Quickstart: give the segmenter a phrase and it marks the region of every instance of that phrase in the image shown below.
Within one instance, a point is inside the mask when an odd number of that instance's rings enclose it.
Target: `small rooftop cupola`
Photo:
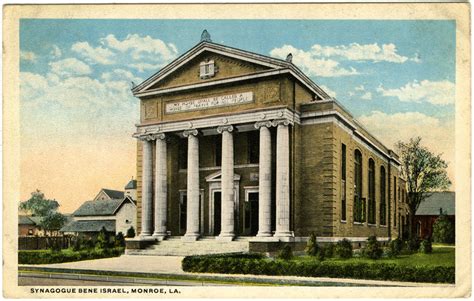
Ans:
[[[212,42],[211,37],[207,30],[205,29],[204,29],[201,35],[201,42]]]
[[[292,53],[289,53],[286,58],[286,61],[290,63],[292,63],[292,59],[293,57]]]

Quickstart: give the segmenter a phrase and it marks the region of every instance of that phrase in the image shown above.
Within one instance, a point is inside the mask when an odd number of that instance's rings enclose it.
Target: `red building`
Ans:
[[[420,238],[432,237],[433,225],[437,218],[442,214],[447,215],[450,220],[455,224],[455,192],[434,192],[431,196],[424,200],[420,205],[415,215],[415,221],[417,236]]]

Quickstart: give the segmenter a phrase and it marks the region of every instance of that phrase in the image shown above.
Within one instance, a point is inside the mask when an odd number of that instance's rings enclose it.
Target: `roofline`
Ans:
[[[271,68],[287,68],[294,72],[293,76],[307,86],[310,90],[324,100],[331,97],[301,71],[301,70],[291,63],[283,60],[260,54],[211,42],[202,41],[173,61],[132,89],[133,95],[137,97],[142,96],[144,90],[155,84],[159,78],[163,79],[177,69],[183,65],[189,60],[198,55],[206,50],[210,50],[228,56],[239,58],[262,65],[265,65]]]
[[[130,196],[125,196],[124,198],[114,210],[112,215],[115,215],[116,213],[121,207],[125,202],[127,200],[131,203],[136,207],[137,207],[137,206],[134,201]]]

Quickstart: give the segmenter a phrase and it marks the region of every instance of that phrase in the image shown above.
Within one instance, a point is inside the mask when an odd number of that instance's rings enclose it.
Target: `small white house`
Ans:
[[[137,211],[136,201],[131,197],[135,195],[132,187],[127,195],[122,191],[106,189],[102,189],[93,200],[84,202],[72,215],[72,221],[59,230],[66,234],[76,234],[93,235],[101,231],[103,227],[109,232],[117,233],[122,232],[125,236],[129,228],[133,227],[136,231],[137,227],[136,223]],[[129,182],[126,187],[133,186]],[[135,187],[136,189],[136,180]]]

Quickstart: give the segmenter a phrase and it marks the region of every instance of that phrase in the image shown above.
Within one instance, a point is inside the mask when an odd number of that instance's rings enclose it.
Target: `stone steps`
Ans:
[[[232,241],[220,241],[215,239],[215,237],[204,237],[196,241],[185,241],[181,240],[181,237],[171,237],[167,239],[153,244],[145,249],[137,250],[126,250],[126,255],[138,255],[161,256],[179,256],[202,255],[208,254],[231,253],[249,253],[249,244],[248,239],[242,238]]]

